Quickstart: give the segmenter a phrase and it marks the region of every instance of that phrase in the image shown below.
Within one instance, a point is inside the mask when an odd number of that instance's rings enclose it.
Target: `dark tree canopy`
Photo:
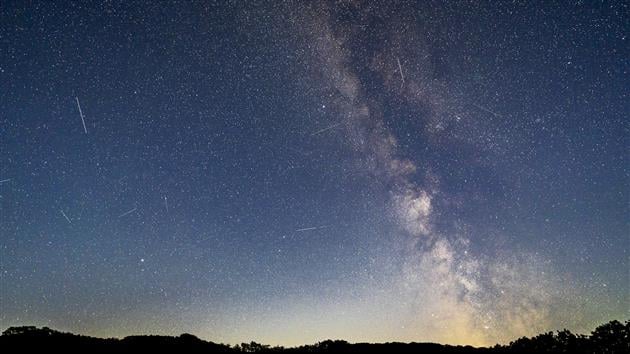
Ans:
[[[320,353],[575,353],[630,354],[630,320],[623,323],[615,320],[597,327],[590,335],[576,335],[565,329],[556,333],[548,332],[529,338],[520,338],[507,345],[497,345],[491,348],[476,348],[469,346],[454,346],[431,343],[360,343],[352,344],[342,340],[327,340],[314,344],[291,348],[275,347],[253,342],[232,346],[205,341],[191,334],[186,333],[177,337],[163,336],[131,336],[120,339],[103,339],[56,331],[47,327],[39,328],[32,326],[11,327],[5,330],[0,337],[0,351],[5,352],[74,352],[105,353],[166,352],[189,353]]]

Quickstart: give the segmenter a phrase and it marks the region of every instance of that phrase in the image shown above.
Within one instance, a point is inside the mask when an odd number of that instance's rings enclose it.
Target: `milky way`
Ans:
[[[627,123],[628,101],[628,8],[615,2],[596,5],[343,1],[339,2],[179,3],[10,4],[1,10],[0,38],[0,196],[0,326],[32,324],[102,336],[121,336],[136,333],[193,333],[206,339],[234,343],[251,340],[288,346],[337,337],[352,341],[418,341],[486,345],[560,328],[585,331],[604,321],[629,317]]]

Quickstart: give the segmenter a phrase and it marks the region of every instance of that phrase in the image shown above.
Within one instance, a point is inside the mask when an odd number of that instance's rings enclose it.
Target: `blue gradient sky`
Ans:
[[[0,327],[31,324],[100,336],[189,332],[209,340],[232,343],[254,340],[272,344],[295,345],[334,337],[354,341],[435,341],[444,343],[491,344],[554,329],[589,331],[598,323],[630,317],[628,138],[629,86],[628,6],[622,2],[565,3],[425,2],[69,2],[9,1],[0,6],[0,306]],[[80,102],[87,132],[83,128],[76,99]]]

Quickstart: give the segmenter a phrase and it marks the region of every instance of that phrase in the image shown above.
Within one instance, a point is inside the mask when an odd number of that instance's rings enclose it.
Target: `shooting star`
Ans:
[[[68,222],[69,224],[73,224],[72,223],[70,219],[65,213],[63,210],[60,210],[61,213]]]
[[[503,117],[499,114],[485,107],[478,105],[474,103],[472,103],[473,106],[481,110],[491,114],[497,117],[501,118]]]
[[[1,184],[12,180],[9,178],[8,179],[0,180],[0,184]]]
[[[342,124],[344,124],[344,122],[342,121],[322,129],[315,132],[310,135],[313,136],[314,136],[322,133],[332,129]]]
[[[295,232],[300,232],[316,230],[325,228],[328,226],[320,226],[318,227],[311,227],[303,228],[295,230]]]
[[[87,130],[82,111],[79,101],[78,97],[75,97],[76,101],[79,111],[83,126],[85,134],[89,133],[87,131]]]
[[[397,58],[397,63],[399,68],[399,72],[400,72],[402,82],[401,83],[401,89],[404,85],[405,80],[402,68],[401,63],[398,57]]]
[[[307,156],[312,154],[314,152],[312,151],[306,151],[306,152],[299,149],[294,148],[290,146],[286,147],[290,150],[295,152],[301,155],[303,155]]]
[[[134,208],[118,216],[120,218],[132,213],[137,210],[137,207],[134,207]]]
[[[168,213],[169,211],[167,199],[167,196],[164,196],[164,200],[166,212]]]

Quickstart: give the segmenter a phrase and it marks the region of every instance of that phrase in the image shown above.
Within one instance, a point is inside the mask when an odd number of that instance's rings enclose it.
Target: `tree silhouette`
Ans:
[[[56,352],[113,353],[164,352],[199,353],[285,353],[289,354],[310,353],[325,353],[329,354],[344,353],[356,354],[385,353],[520,353],[625,354],[630,353],[630,322],[611,321],[598,327],[589,335],[576,335],[565,329],[556,333],[548,332],[529,338],[520,338],[507,345],[496,345],[490,348],[476,348],[469,346],[453,346],[430,343],[386,343],[378,344],[362,343],[352,344],[342,340],[326,340],[315,344],[292,348],[274,347],[254,342],[232,346],[205,341],[191,334],[186,333],[177,337],[161,336],[131,336],[120,339],[102,339],[56,331],[47,327],[39,328],[32,326],[11,327],[5,330],[0,337],[0,351],[5,352]]]

